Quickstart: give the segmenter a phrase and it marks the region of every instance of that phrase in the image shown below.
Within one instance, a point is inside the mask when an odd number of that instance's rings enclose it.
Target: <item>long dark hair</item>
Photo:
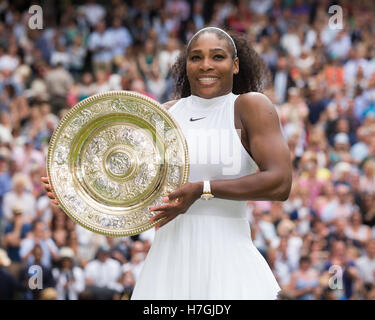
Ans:
[[[270,72],[265,62],[251,46],[249,40],[245,35],[232,31],[226,31],[232,37],[237,49],[237,55],[239,59],[239,73],[233,76],[233,87],[232,92],[235,94],[241,94],[253,91],[258,92],[262,92],[267,85],[270,79]],[[191,95],[190,85],[187,77],[186,64],[188,53],[188,49],[186,45],[185,47],[180,53],[176,61],[172,67],[172,75],[175,84],[174,95],[176,99],[186,97]],[[226,39],[229,43],[230,41],[225,34],[218,30],[213,29],[209,29],[200,33],[194,38],[192,42],[196,41],[202,34],[207,32],[216,34],[219,39]]]

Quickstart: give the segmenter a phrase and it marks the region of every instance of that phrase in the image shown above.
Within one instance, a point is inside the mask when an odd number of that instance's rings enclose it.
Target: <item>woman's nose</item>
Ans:
[[[208,56],[207,58],[202,59],[202,62],[200,66],[200,69],[203,71],[211,70],[212,68],[211,64],[210,63]]]

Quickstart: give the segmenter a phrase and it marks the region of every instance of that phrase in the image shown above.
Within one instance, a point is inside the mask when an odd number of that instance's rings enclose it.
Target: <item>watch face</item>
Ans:
[[[211,200],[214,196],[211,194],[202,194],[201,197],[203,200]]]

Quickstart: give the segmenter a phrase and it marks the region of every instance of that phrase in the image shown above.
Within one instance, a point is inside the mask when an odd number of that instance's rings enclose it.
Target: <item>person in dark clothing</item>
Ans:
[[[0,250],[0,300],[11,300],[15,299],[17,292],[21,290],[22,288],[21,286],[15,277],[6,269],[11,263],[11,261],[8,256],[5,250],[1,249]]]
[[[321,113],[325,110],[330,101],[329,99],[324,96],[324,93],[322,88],[318,88],[316,84],[314,84],[310,86],[308,95],[307,104],[309,111],[308,119],[310,124],[314,125],[319,121]]]
[[[22,240],[27,236],[27,233],[31,231],[31,224],[24,222],[23,215],[23,211],[21,207],[15,206],[12,211],[13,211],[13,218],[11,222],[6,225],[4,232],[4,241],[3,245],[12,261],[17,263],[21,262],[21,258],[19,254],[20,244]]]
[[[20,279],[26,291],[25,294],[25,299],[30,300],[39,300],[40,296],[42,290],[49,287],[55,287],[55,281],[52,273],[52,269],[48,267],[43,265],[42,262],[43,251],[40,245],[36,245],[33,249],[32,254],[35,260],[34,259],[33,265],[28,264],[21,270],[20,275]],[[34,282],[37,288],[31,288],[30,281],[31,277],[36,277],[36,283],[39,275],[34,273],[36,269],[32,269],[31,266],[38,266],[40,267],[42,283],[41,288]]]

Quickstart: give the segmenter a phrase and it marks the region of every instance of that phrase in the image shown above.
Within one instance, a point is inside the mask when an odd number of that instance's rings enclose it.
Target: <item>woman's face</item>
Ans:
[[[192,94],[207,99],[227,94],[232,91],[233,83],[233,75],[238,73],[239,67],[238,57],[233,61],[233,51],[227,39],[220,39],[213,33],[206,33],[197,36],[190,45],[186,63],[187,75],[189,81]]]
[[[362,216],[360,212],[355,212],[352,217],[352,224],[357,225],[361,225],[362,223]]]
[[[300,269],[304,271],[307,271],[310,267],[310,263],[307,261],[302,261],[300,264]]]

